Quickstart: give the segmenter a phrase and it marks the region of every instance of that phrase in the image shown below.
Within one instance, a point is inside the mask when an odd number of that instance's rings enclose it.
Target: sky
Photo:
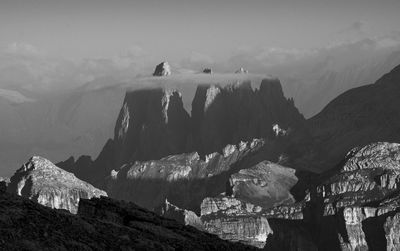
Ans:
[[[279,72],[270,70],[274,67],[305,59],[318,64],[328,58],[342,57],[336,64],[341,65],[356,56],[359,62],[363,61],[362,55],[367,54],[374,58],[375,52],[388,54],[387,47],[391,51],[400,50],[400,0],[392,0],[213,0],[51,0],[0,0],[0,89],[39,93],[70,89],[92,81],[107,83],[125,82],[137,77],[151,74],[156,64],[168,60],[174,72],[198,71],[210,66],[215,72],[232,72],[243,66],[251,72],[265,74]],[[287,71],[287,67],[281,68],[280,72]],[[299,69],[300,61],[294,69]]]
[[[261,47],[306,49],[326,46],[330,44],[365,36],[375,37],[396,32],[400,26],[400,0],[390,0],[250,0],[115,0],[111,1],[97,0],[0,0],[0,46],[4,48],[15,43],[32,45],[32,47],[53,56],[76,60],[88,58],[108,58],[125,53],[149,53],[162,60],[178,61],[194,55],[216,59],[227,57],[232,53],[243,48]]]

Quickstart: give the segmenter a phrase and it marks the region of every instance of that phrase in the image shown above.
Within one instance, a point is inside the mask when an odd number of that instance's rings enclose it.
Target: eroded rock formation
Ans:
[[[232,196],[221,196],[205,198],[201,205],[200,219],[204,230],[217,234],[222,238],[235,241],[239,241],[259,247],[265,246],[267,250],[398,250],[400,239],[398,229],[400,210],[400,191],[398,187],[400,182],[400,144],[390,143],[375,143],[362,147],[356,148],[349,152],[340,166],[331,173],[322,175],[320,184],[311,189],[303,200],[298,202],[288,203],[282,200],[280,205],[269,208],[261,203],[255,205],[252,197],[239,197],[240,193],[232,193]],[[244,179],[239,179],[239,182],[248,182],[259,185],[265,174],[275,178],[277,174],[265,168],[259,175],[252,173]],[[242,170],[231,176],[231,184],[237,185],[237,177],[241,177],[250,170],[256,171],[265,164],[256,168]],[[285,171],[284,177],[290,181],[292,176]],[[281,184],[285,184],[285,180],[280,179]],[[292,185],[283,190],[289,191]],[[250,193],[253,197],[258,193]],[[190,225],[190,220],[185,222]]]
[[[137,161],[131,164],[124,165],[118,170],[112,171],[112,174],[107,183],[106,189],[111,197],[130,201],[134,201],[140,205],[150,209],[154,209],[163,203],[167,199],[174,204],[180,207],[196,211],[198,211],[201,201],[208,196],[215,196],[225,191],[230,174],[236,172],[241,162],[245,161],[249,158],[263,146],[264,140],[254,140],[248,143],[242,142],[237,145],[229,145],[225,147],[221,153],[214,153],[207,155],[202,159],[197,152],[175,155],[171,155],[158,160],[144,161]]]
[[[103,196],[107,196],[107,193],[94,187],[87,183],[76,178],[74,174],[67,172],[56,166],[48,160],[38,156],[34,156],[25,164],[19,169],[15,173],[11,178],[7,190],[12,193],[28,198],[43,205],[53,208],[60,209],[65,209],[73,213],[77,212],[79,200],[83,198],[89,198]]]
[[[240,82],[223,87],[216,85],[200,85],[197,89],[192,105],[193,136],[195,148],[202,154],[218,151],[228,144],[235,144],[241,141],[249,141],[255,138],[269,138],[273,135],[272,126],[278,124],[285,129],[300,127],[304,122],[304,118],[295,107],[293,100],[284,97],[279,80],[275,79],[263,79],[259,89],[253,89],[249,80]]]

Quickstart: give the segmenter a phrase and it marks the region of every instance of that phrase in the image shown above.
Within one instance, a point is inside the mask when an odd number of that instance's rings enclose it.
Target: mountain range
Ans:
[[[297,110],[294,99],[285,97],[281,83],[277,78],[240,72],[236,74],[198,73],[143,77],[134,84],[121,83],[117,86],[85,86],[75,93],[57,100],[63,104],[54,111],[43,103],[49,113],[30,114],[32,121],[45,117],[55,124],[67,121],[89,135],[100,133],[109,119],[115,120],[114,133],[103,144],[98,156],[83,155],[77,158],[72,157],[55,164],[41,157],[33,157],[2,185],[7,187],[2,199],[14,205],[24,214],[49,214],[53,217],[87,226],[93,225],[102,230],[104,222],[110,222],[128,230],[128,237],[121,237],[125,245],[132,245],[131,228],[149,233],[145,228],[155,224],[185,230],[206,239],[204,243],[195,245],[215,247],[217,239],[207,239],[202,231],[217,235],[223,239],[269,250],[393,250],[400,248],[398,235],[400,148],[400,125],[397,118],[400,114],[399,98],[400,66],[396,66],[372,84],[351,89],[333,99],[322,111],[308,120]],[[119,113],[113,105],[100,111],[109,104],[98,99],[99,94],[104,99],[120,100]],[[39,235],[30,235],[25,244],[43,245]],[[149,237],[144,245],[163,245],[169,241],[158,235],[159,244]],[[165,224],[148,210],[175,220]],[[45,206],[70,212],[51,211],[26,200],[27,198]],[[171,241],[173,248],[191,245],[184,241]],[[11,104],[9,99],[7,104],[14,109],[29,109],[21,104]],[[151,218],[138,220],[138,210]],[[105,121],[94,128],[89,128],[93,121]],[[11,233],[2,243],[17,239]],[[48,224],[45,219],[39,218],[34,224]],[[28,229],[17,225],[10,232]],[[75,236],[75,229],[69,229],[66,235]],[[225,242],[221,242],[221,247],[234,248]],[[41,121],[44,132],[48,130],[46,122]],[[129,201],[136,204],[127,204],[113,200]],[[6,207],[1,214],[3,218],[7,215]],[[15,133],[16,138],[25,136]],[[22,104],[33,102],[24,100]]]

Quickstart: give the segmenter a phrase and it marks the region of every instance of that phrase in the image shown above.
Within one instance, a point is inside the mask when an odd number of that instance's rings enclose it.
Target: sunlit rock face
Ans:
[[[166,199],[164,204],[163,204],[158,208],[156,208],[155,212],[164,217],[175,220],[182,224],[186,225],[190,225],[195,227],[200,230],[204,230],[202,221],[201,221],[200,217],[190,210],[182,209],[172,204]]]
[[[254,140],[251,142],[242,142],[238,145],[229,145],[225,147],[221,153],[214,153],[206,155],[203,160],[197,152],[167,156],[158,160],[142,161],[137,161],[133,163],[124,165],[119,169],[112,172],[111,176],[107,182],[106,189],[111,197],[135,202],[140,205],[150,209],[154,209],[163,203],[167,199],[172,203],[182,208],[199,211],[199,206],[204,197],[217,195],[226,191],[229,175],[235,172],[241,167],[241,163],[249,158],[263,146],[264,140]]]
[[[273,164],[268,162],[261,162],[251,168],[243,169],[231,175],[230,184],[225,194],[218,196],[205,198],[201,203],[199,216],[204,230],[216,234],[225,239],[244,242],[259,247],[264,247],[269,250],[397,250],[399,244],[398,225],[400,209],[400,191],[398,187],[400,170],[400,144],[380,142],[353,149],[348,153],[338,168],[327,175],[327,177],[321,176],[320,184],[310,190],[304,199],[298,202],[284,200],[285,196],[276,196],[267,189],[262,191],[263,180],[269,180],[265,185],[291,184],[280,189],[290,195],[295,180],[291,171],[279,166],[274,170]],[[266,205],[261,202],[269,199],[257,201],[252,197],[260,194],[264,196],[268,195],[275,199],[275,203]],[[246,193],[252,196],[240,196],[249,189],[249,184],[256,187],[259,193]]]
[[[209,197],[204,199],[201,205],[201,214],[200,218],[203,223],[203,228],[210,233],[218,234],[221,238],[233,241],[238,241],[258,247],[264,247],[267,242],[267,237],[273,235],[275,231],[269,226],[268,217],[292,219],[302,219],[302,205],[297,208],[293,206],[294,200],[289,190],[298,182],[293,169],[288,168],[266,161],[262,161],[256,165],[233,174],[230,176],[228,192],[232,195],[228,196]],[[289,205],[285,209],[285,203]]]
[[[256,205],[262,206],[264,208],[269,208],[284,204],[290,204],[296,202],[289,190],[298,182],[298,178],[296,177],[294,169],[286,167],[267,161],[263,161],[250,168],[241,170],[230,177],[230,183],[232,187],[232,192],[233,196]]]
[[[267,237],[273,234],[273,231],[269,224],[267,219],[271,217],[286,219],[303,219],[302,211],[305,205],[293,206],[294,199],[289,191],[297,181],[294,171],[295,170],[272,163],[264,161],[250,168],[241,170],[232,174],[229,179],[229,186],[226,187],[227,190],[221,195],[214,197],[207,197],[202,200],[200,207],[200,213],[196,221],[187,217],[187,211],[174,206],[173,214],[164,210],[161,215],[181,220],[180,221],[211,233],[216,234],[220,237],[227,240],[241,242],[258,247],[263,247],[267,242]],[[229,192],[230,196],[226,196]]]
[[[28,198],[41,204],[52,208],[65,209],[73,213],[77,212],[79,200],[82,198],[89,198],[103,196],[107,196],[107,193],[94,187],[86,182],[80,180],[74,176],[74,174],[67,172],[56,166],[48,160],[38,156],[34,156],[25,164],[19,169],[15,173],[11,178],[7,190],[12,193]]]
[[[400,182],[400,145],[396,143],[385,143],[374,143],[360,148],[356,148],[349,152],[345,159],[345,162],[338,173],[325,181],[316,188],[317,196],[324,198],[326,204],[324,214],[334,213],[336,208],[342,208],[351,205],[357,205],[364,204],[381,200],[392,193],[397,190]]]
[[[310,201],[311,209],[306,217],[317,226],[314,230],[319,242],[317,245],[321,247],[329,242],[333,250],[386,250],[397,244],[392,241],[398,237],[391,231],[396,231],[393,222],[397,219],[391,217],[399,211],[399,191],[398,187],[400,179],[400,144],[380,142],[353,149],[347,155],[342,165],[333,176],[324,181],[311,192]]]
[[[235,241],[239,241],[243,243],[247,244],[261,248],[265,246],[265,241],[268,235],[273,233],[270,227],[266,218],[261,216],[256,216],[249,215],[245,216],[233,216],[231,217],[221,216],[214,218],[210,218],[204,221],[204,227],[207,232],[214,234],[218,234],[219,237],[226,240]]]

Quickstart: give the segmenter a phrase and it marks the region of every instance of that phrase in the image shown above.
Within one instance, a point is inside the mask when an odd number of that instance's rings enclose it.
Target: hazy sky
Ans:
[[[15,42],[30,44],[51,55],[74,59],[110,57],[131,49],[134,53],[141,53],[142,49],[161,59],[179,60],[193,53],[211,55],[215,58],[225,57],[239,48],[254,47],[307,48],[323,47],[342,40],[365,36],[373,37],[394,32],[400,28],[400,0],[394,0],[239,0],[114,0],[110,1],[100,0],[0,0],[0,46],[4,47]]]

